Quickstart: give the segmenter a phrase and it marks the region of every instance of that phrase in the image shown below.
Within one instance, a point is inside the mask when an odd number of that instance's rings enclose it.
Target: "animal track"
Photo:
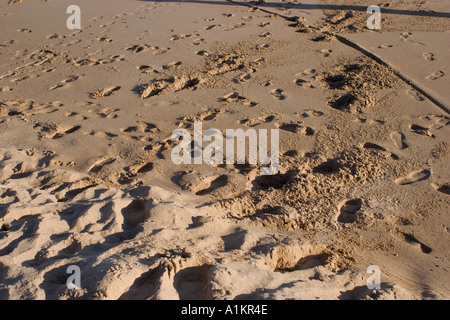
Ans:
[[[399,185],[407,185],[415,183],[420,181],[427,180],[431,175],[431,171],[430,171],[426,169],[422,169],[424,170],[419,170],[411,172],[408,176],[399,178],[395,182]]]

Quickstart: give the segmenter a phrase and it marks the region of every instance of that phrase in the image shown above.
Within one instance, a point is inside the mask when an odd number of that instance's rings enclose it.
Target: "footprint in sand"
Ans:
[[[151,45],[144,44],[142,45],[134,45],[124,48],[124,50],[130,51],[135,53],[139,53],[148,50],[155,50],[159,48]]]
[[[429,129],[421,126],[420,125],[412,124],[410,127],[411,131],[418,134],[430,137],[434,137],[434,136],[430,131]]]
[[[271,91],[271,94],[276,98],[279,100],[283,100],[287,97],[282,93],[285,92],[281,89],[275,89]]]
[[[215,24],[208,26],[204,29],[206,30],[210,30],[220,27],[220,25],[216,25]]]
[[[37,130],[39,130],[39,138],[40,140],[49,139],[59,139],[66,135],[73,133],[77,131],[82,127],[80,126],[71,126],[47,125],[42,125],[38,123],[33,128]]]
[[[113,41],[112,39],[106,36],[102,36],[104,37],[98,37],[97,40],[101,42],[106,42],[108,43]]]
[[[202,181],[202,183],[198,185],[192,190],[195,194],[200,196],[209,194],[222,187],[228,184],[228,180],[229,180],[228,176],[224,175],[220,175],[222,176],[215,177],[211,177]]]
[[[325,49],[321,50],[321,55],[324,57],[329,57],[330,55],[333,51],[329,49]]]
[[[450,195],[450,185],[446,184],[442,185],[439,185],[435,183],[432,183],[433,189],[434,187],[437,191],[447,195]]]
[[[305,118],[308,117],[315,116],[313,117],[322,116],[324,114],[323,112],[311,109],[307,110],[304,110],[306,111],[300,113],[296,113],[297,116]]]
[[[424,101],[425,99],[417,90],[413,89],[408,89],[406,92],[410,97],[417,101]]]
[[[170,70],[175,68],[181,65],[183,63],[180,61],[174,61],[169,63],[161,66],[165,70]]]
[[[241,120],[238,122],[247,126],[252,127],[262,124],[272,122],[275,118],[274,114],[269,116],[265,117],[251,119],[247,119]]]
[[[360,199],[350,199],[352,200],[347,200],[340,204],[338,208],[339,210],[339,215],[337,219],[338,222],[343,223],[352,223],[356,221],[357,216],[357,212],[359,212],[362,206],[362,200]]]
[[[151,67],[152,66],[146,65],[139,65],[141,66],[137,66],[137,68],[141,73],[146,74],[154,73],[158,73],[159,72]]]
[[[397,148],[401,149],[405,149],[408,147],[406,143],[404,142],[405,136],[402,132],[392,132],[390,135],[391,140],[392,140]]]
[[[403,233],[404,238],[406,242],[421,249],[422,252],[426,254],[430,254],[432,252],[432,248],[429,247],[412,235],[411,234]]]
[[[173,35],[170,39],[171,41],[175,41],[184,39],[188,38],[192,36],[192,34],[179,34],[177,35]]]
[[[101,89],[97,90],[97,92],[91,94],[91,98],[94,99],[102,98],[105,97],[110,96],[114,94],[119,90],[121,89],[121,86],[113,86],[115,87],[104,88],[106,89]]]
[[[435,80],[440,78],[444,76],[446,74],[442,71],[437,71],[426,77],[427,80]]]
[[[399,185],[407,185],[415,183],[420,181],[427,180],[431,175],[431,171],[426,169],[422,169],[424,170],[419,170],[411,172],[408,176],[399,178],[395,182]]]
[[[206,41],[202,38],[197,38],[199,39],[195,39],[192,43],[192,45],[199,45],[203,42]]]
[[[113,158],[104,157],[96,161],[95,162],[88,170],[88,173],[97,173],[101,171],[103,167],[111,164],[115,162],[117,160]]]
[[[363,148],[368,149],[372,149],[382,151],[388,151],[385,148],[377,144],[369,142],[366,142],[363,146]]]
[[[381,45],[377,47],[380,49],[392,48],[394,46],[392,45]]]
[[[61,88],[65,87],[64,86],[63,84],[58,84],[53,86],[52,86],[47,89],[49,90],[53,90]]]
[[[315,88],[315,85],[310,81],[300,78],[294,81],[296,85],[301,86],[299,87],[311,88]]]
[[[153,162],[142,162],[135,165],[129,167],[125,167],[124,170],[124,171],[128,172],[133,175],[139,174],[143,174],[149,172],[153,170],[154,166]]]
[[[425,60],[429,61],[433,61],[435,60],[434,55],[434,54],[429,52],[427,53],[423,53],[423,56]]]
[[[243,73],[233,79],[232,81],[236,83],[242,83],[247,81],[251,79],[251,74],[249,73]]]
[[[196,51],[195,54],[202,56],[209,56],[209,53],[205,50],[199,50],[201,51]]]
[[[64,83],[68,83],[73,82],[81,78],[84,75],[72,75],[62,81]]]
[[[61,81],[61,83],[53,86],[48,89],[49,90],[53,90],[65,87],[67,83],[73,82],[77,80],[83,76],[81,75],[72,75],[67,78]]]
[[[295,133],[302,134],[307,136],[311,136],[314,135],[315,131],[313,128],[302,125],[304,124],[298,123],[284,123],[280,125],[279,124],[279,129],[290,132]]]

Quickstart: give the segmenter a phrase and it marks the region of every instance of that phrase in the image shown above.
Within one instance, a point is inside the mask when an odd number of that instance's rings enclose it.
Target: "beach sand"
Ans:
[[[66,11],[72,0],[1,0],[0,11],[0,299],[436,299],[450,299],[449,255],[450,135],[450,4],[447,0],[373,2],[369,1],[272,1],[260,2],[213,0],[199,1],[76,0],[81,10],[81,29],[68,30]],[[252,164],[175,164],[171,159],[173,130],[181,129],[194,133],[194,121],[202,121],[203,132],[209,129],[279,129],[280,166],[276,175],[262,175],[260,166]],[[381,30],[367,29],[368,5],[381,6]],[[80,267],[81,288],[67,288],[68,266]],[[380,288],[368,288],[372,267],[380,271]]]

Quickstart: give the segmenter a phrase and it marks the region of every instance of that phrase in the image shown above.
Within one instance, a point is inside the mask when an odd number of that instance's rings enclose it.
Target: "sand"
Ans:
[[[449,65],[450,55],[450,5],[447,0],[383,2],[381,30],[369,30],[366,26],[368,1],[200,1],[80,0],[81,30],[69,30],[66,26],[68,1],[1,0],[0,13],[0,299],[426,299],[450,299],[449,255],[450,125]],[[176,164],[171,160],[172,132],[179,128],[192,132],[195,121],[201,121],[204,129],[280,129],[280,173],[264,176],[257,164]],[[81,269],[81,288],[67,288],[68,267],[74,265]],[[381,273],[381,288],[368,289],[368,267],[376,265]]]

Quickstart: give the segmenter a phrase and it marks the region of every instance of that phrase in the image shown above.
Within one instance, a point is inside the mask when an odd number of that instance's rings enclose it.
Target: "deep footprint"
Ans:
[[[399,178],[395,182],[399,185],[407,185],[411,184],[428,179],[431,175],[431,171],[426,169],[422,170],[419,170],[411,172],[408,176]]]
[[[344,202],[344,203],[340,205],[339,210],[340,213],[338,217],[337,221],[341,223],[351,223],[355,222],[357,217],[356,213],[361,209],[362,204],[362,200],[360,199],[351,199],[353,200],[348,200]]]

